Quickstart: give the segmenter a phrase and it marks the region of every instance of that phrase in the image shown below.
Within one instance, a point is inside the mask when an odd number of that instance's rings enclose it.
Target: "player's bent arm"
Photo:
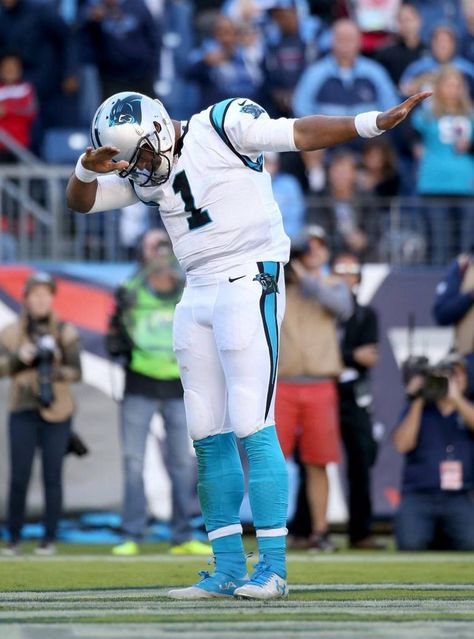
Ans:
[[[97,178],[94,182],[85,183],[81,181],[73,174],[69,179],[66,190],[66,202],[68,207],[73,210],[82,213],[88,213],[91,209],[95,202],[98,184]]]
[[[75,211],[83,213],[92,213],[126,207],[139,201],[129,181],[114,174],[100,175],[94,182],[88,183],[81,182],[75,175],[71,176],[66,191],[66,199],[68,207]],[[87,187],[94,186],[93,190]]]
[[[118,177],[115,172],[128,167],[128,161],[115,161],[114,157],[119,153],[119,149],[113,146],[107,145],[96,149],[89,147],[78,159],[74,173],[69,180],[66,190],[66,203],[73,210],[84,213],[88,213],[122,207],[133,203],[138,200],[127,180]]]

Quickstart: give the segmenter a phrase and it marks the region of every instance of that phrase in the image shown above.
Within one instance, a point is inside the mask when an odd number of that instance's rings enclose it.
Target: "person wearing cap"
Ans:
[[[358,304],[357,291],[361,281],[361,263],[355,255],[341,253],[334,258],[332,270],[334,276],[341,278],[352,292],[353,300],[353,314],[339,325],[340,346],[344,367],[338,382],[341,433],[346,455],[349,499],[349,543],[351,548],[366,550],[380,550],[385,547],[372,536],[371,469],[376,459],[377,445],[373,435],[371,411],[372,403],[372,395],[370,385],[370,371],[378,361],[378,319],[375,310],[369,306]]]
[[[392,434],[393,445],[397,451],[405,457],[402,478],[401,499],[395,521],[395,536],[398,550],[417,551],[432,549],[474,551],[474,404],[472,400],[472,382],[468,375],[472,354],[464,358],[456,354],[439,362],[430,376],[416,374],[409,380],[406,388],[408,401]]]
[[[281,331],[281,346],[276,401],[276,421],[278,436],[284,455],[288,460],[298,447],[299,456],[306,473],[306,487],[312,531],[308,539],[294,539],[294,545],[324,551],[335,550],[329,535],[327,517],[327,508],[329,491],[327,464],[340,460],[340,445],[337,390],[336,381],[342,370],[342,366],[336,328],[336,321],[347,319],[352,313],[352,296],[345,283],[328,275],[329,250],[324,229],[316,224],[306,229],[307,246],[291,255],[287,275],[287,289],[286,312]]]
[[[62,464],[69,442],[72,418],[75,408],[70,386],[81,379],[80,349],[78,333],[72,325],[59,320],[54,313],[53,304],[56,288],[55,281],[46,273],[39,272],[30,276],[25,283],[23,307],[18,319],[4,328],[0,334],[0,377],[11,376],[9,419],[10,477],[8,504],[8,525],[9,541],[3,553],[13,555],[18,554],[24,520],[27,490],[36,448],[41,449],[45,502],[44,525],[44,537],[36,551],[38,554],[49,555],[54,553],[57,528],[62,506]]]
[[[123,541],[112,549],[115,555],[136,555],[140,552],[139,542],[144,539],[147,517],[147,507],[143,475],[146,444],[153,415],[157,411],[162,415],[166,436],[167,466],[171,481],[172,495],[171,554],[212,554],[210,546],[192,538],[190,519],[190,508],[195,476],[195,465],[189,449],[190,443],[187,430],[182,387],[177,363],[172,347],[172,326],[175,308],[183,292],[183,275],[173,255],[167,234],[162,229],[152,229],[143,238],[140,264],[137,272],[118,289],[116,296],[116,307],[110,321],[106,344],[110,356],[123,358],[125,371],[125,391],[120,407],[120,419],[124,480],[122,511]]]

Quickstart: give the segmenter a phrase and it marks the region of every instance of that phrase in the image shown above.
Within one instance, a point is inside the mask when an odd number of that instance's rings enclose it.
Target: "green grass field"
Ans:
[[[60,545],[58,554],[52,558],[37,558],[27,552],[20,558],[0,558],[0,637],[7,639],[117,638],[132,637],[147,639],[181,637],[227,639],[253,635],[260,639],[307,638],[330,639],[388,638],[407,639],[448,637],[455,639],[474,638],[474,553],[434,553],[414,554],[343,552],[324,556],[301,552],[289,554],[290,596],[288,600],[264,603],[226,599],[194,602],[173,601],[165,597],[169,586],[189,585],[197,578],[197,570],[206,569],[206,559],[170,557],[159,544],[146,546],[143,554],[135,558],[114,558],[107,547]]]

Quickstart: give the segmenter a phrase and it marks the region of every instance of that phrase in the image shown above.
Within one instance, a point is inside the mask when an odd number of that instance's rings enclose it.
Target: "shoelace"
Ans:
[[[269,577],[270,567],[268,563],[264,559],[256,564],[254,568],[254,572],[250,580],[252,584],[263,585],[267,582]]]
[[[208,572],[210,571],[202,570],[198,572],[198,575],[202,577],[201,581],[205,581],[207,579],[212,577],[212,575]]]
[[[215,573],[212,576],[209,571],[205,570],[198,571],[198,575],[202,577],[202,581],[204,581],[209,578],[213,577]],[[214,555],[207,561],[208,566],[209,565],[214,565],[214,567],[216,563],[216,559]],[[254,555],[254,551],[249,551],[251,552],[246,553],[245,558],[246,560],[250,558]],[[254,566],[256,570],[260,563],[264,563],[265,562],[260,562]]]

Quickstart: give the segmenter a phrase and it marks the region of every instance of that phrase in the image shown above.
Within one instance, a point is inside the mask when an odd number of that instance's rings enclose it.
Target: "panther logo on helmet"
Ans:
[[[110,127],[125,124],[141,124],[142,118],[142,111],[141,106],[142,96],[137,94],[131,94],[126,97],[117,101],[111,110],[108,123]]]

